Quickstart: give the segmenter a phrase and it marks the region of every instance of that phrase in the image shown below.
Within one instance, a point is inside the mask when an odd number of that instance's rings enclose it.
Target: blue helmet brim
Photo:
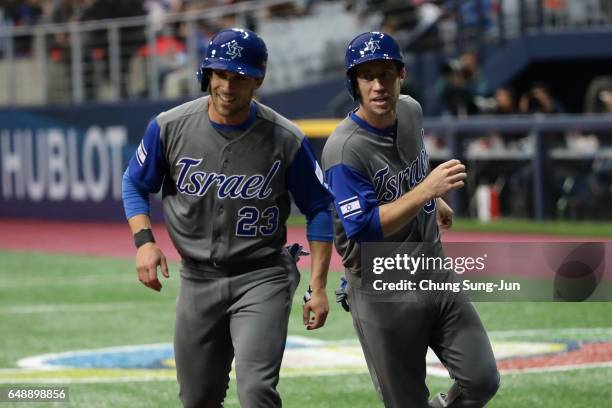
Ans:
[[[371,61],[384,60],[391,60],[399,63],[401,67],[405,66],[403,60],[390,56],[386,55],[374,54],[370,54],[372,55],[367,55],[358,59],[354,61],[351,65],[346,71],[347,75],[351,71],[358,65]]]
[[[217,69],[220,70],[228,71],[255,78],[263,78],[265,75],[265,70],[253,67],[245,64],[241,64],[230,61],[215,59],[207,59],[202,65],[198,79],[201,84],[201,90],[205,92],[208,88],[209,84],[209,79],[204,71]]]
[[[247,65],[219,59],[215,60],[209,59],[202,64],[202,69],[216,69],[228,71],[237,73],[251,77],[256,78],[261,78],[265,76],[265,72],[264,70]]]

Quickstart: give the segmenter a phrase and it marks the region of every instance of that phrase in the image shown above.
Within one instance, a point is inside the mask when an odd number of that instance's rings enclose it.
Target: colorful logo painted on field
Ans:
[[[176,380],[172,344],[153,344],[73,351],[28,357],[18,361],[18,369],[0,369],[0,383],[61,383],[139,381]],[[552,341],[499,340],[492,343],[500,371],[506,373],[549,371],[562,371],[581,368],[612,366],[612,341],[589,342],[572,340]],[[287,377],[309,375],[336,375],[354,373],[367,373],[367,368],[359,343],[355,340],[337,341],[324,341],[296,336],[289,336],[280,375]],[[427,355],[428,375],[448,377],[448,373],[431,350]]]

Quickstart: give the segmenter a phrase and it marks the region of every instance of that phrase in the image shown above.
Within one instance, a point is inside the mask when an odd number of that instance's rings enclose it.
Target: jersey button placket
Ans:
[[[212,236],[213,240],[213,246],[219,245],[220,237],[220,230],[222,230],[225,223],[224,217],[223,216],[225,212],[224,205],[216,200],[217,201],[216,210],[216,217],[214,217],[213,226],[213,232]],[[229,160],[226,155],[231,152],[231,147],[226,147],[221,158],[220,170],[219,173],[224,174],[229,165]],[[214,267],[219,267],[218,261],[214,260],[212,262]]]
[[[232,150],[231,145],[224,147],[221,164],[221,171],[225,171],[228,167],[230,162],[230,158]]]

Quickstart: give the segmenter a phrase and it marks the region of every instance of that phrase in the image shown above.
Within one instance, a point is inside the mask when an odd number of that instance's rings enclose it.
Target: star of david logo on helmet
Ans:
[[[233,41],[226,44],[227,48],[226,55],[230,57],[231,61],[232,60],[238,57],[241,57],[241,51],[245,48],[240,46],[235,42],[237,41]]]
[[[379,46],[379,41],[375,40],[372,39],[374,38],[370,38],[365,44],[367,46],[363,49],[362,54],[364,54],[368,52],[374,53],[376,50],[381,49],[380,44]]]

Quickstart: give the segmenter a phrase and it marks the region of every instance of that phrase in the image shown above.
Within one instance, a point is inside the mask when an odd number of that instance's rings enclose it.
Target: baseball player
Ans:
[[[311,299],[304,306],[304,323],[307,329],[323,327],[328,310],[328,301],[324,290],[331,252],[333,233],[331,195],[323,181],[323,173],[307,140],[295,125],[274,111],[252,99],[253,93],[263,83],[268,53],[264,41],[253,32],[241,29],[225,29],[212,37],[198,75],[202,90],[211,94],[160,114],[151,121],[124,175],[124,200],[126,213],[137,247],[136,261],[139,280],[153,290],[161,290],[156,268],[167,278],[169,274],[165,256],[155,243],[149,218],[148,194],[161,190],[166,223],[170,236],[182,259],[180,292],[177,298],[174,349],[181,400],[185,407],[222,407],[227,390],[231,365],[234,357],[239,401],[242,407],[281,407],[281,400],[276,389],[283,354],[292,298],[300,277],[294,262],[284,247],[286,239],[286,221],[290,212],[290,192],[298,207],[308,220],[307,233],[312,256]]]
[[[466,178],[465,167],[457,160],[447,161],[430,172],[422,137],[422,112],[419,104],[408,96],[400,95],[400,85],[406,74],[398,45],[390,35],[377,32],[365,32],[351,41],[346,52],[346,84],[351,95],[360,105],[338,125],[324,147],[322,162],[328,184],[335,196],[335,244],[342,256],[348,283],[348,301],[354,324],[375,386],[387,408],[428,407],[429,392],[425,383],[427,348],[432,347],[455,381],[447,395],[439,394],[430,403],[436,407],[482,407],[492,398],[498,388],[499,378],[489,339],[475,310],[469,302],[455,297],[462,295],[444,293],[442,298],[397,302],[378,302],[365,295],[361,287],[362,268],[360,259],[362,242],[440,242],[439,225],[450,228],[453,212],[440,197],[452,190],[462,187]],[[434,245],[442,255],[441,245]]]

